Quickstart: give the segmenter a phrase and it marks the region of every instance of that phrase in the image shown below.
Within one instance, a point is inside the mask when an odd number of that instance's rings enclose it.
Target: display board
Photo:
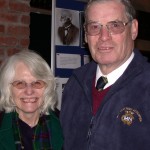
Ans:
[[[84,2],[76,1],[60,0],[56,0],[55,13],[55,76],[58,77],[68,78],[71,74],[74,69],[79,67],[83,65],[89,61],[90,54],[86,46],[84,40],[83,21],[83,11],[86,3]]]
[[[73,70],[87,63],[91,60],[90,54],[87,46],[84,40],[84,33],[83,26],[84,20],[83,13],[84,7],[85,9],[86,2],[81,1],[65,0],[57,0],[55,1],[54,20],[54,27],[52,32],[54,32],[54,41],[53,39],[55,52],[53,55],[55,59],[54,64],[54,70],[55,76],[57,79],[57,91],[59,102],[57,106],[59,110],[61,106],[61,99],[63,91],[63,90],[68,79],[71,75]]]

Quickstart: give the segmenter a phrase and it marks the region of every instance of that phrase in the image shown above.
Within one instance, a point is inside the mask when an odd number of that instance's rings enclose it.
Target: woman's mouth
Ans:
[[[38,101],[38,98],[36,97],[34,98],[21,98],[21,101],[25,103],[34,103]]]

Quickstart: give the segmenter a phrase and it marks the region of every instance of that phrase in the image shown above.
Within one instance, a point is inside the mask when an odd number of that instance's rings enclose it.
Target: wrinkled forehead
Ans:
[[[116,1],[105,1],[100,2],[93,2],[87,9],[86,14],[85,18],[86,16],[86,21],[90,21],[91,20],[96,21],[100,21],[101,19],[104,20],[111,20],[109,21],[116,20],[124,19],[128,18],[126,16],[125,6],[121,3]]]
[[[126,11],[124,4],[122,2],[114,0],[115,1],[111,0],[107,0],[109,1],[95,1],[93,2],[89,5],[87,7],[85,11],[88,13],[89,10],[97,8],[102,8],[98,10],[100,11],[103,10],[104,12],[104,9],[106,13],[109,9],[114,9],[119,10],[117,9],[121,10]]]

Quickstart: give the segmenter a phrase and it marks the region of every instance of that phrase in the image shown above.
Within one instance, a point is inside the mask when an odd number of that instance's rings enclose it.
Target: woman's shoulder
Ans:
[[[55,135],[58,134],[56,135],[61,135],[62,134],[62,130],[59,118],[55,111],[50,111],[50,115],[48,115],[49,117],[49,126],[53,133],[55,133]]]
[[[56,107],[55,110],[51,111],[50,110],[50,114],[54,115],[55,117],[59,118],[60,110],[59,111]]]
[[[59,123],[59,110],[55,109],[55,110],[52,111],[52,110],[48,113],[50,113],[50,117],[52,122],[56,122]]]
[[[12,113],[10,112],[11,113],[7,113],[4,111],[0,111],[0,127],[2,127],[2,126],[6,128],[9,128],[11,126],[12,118]]]
[[[3,119],[4,114],[5,112],[4,111],[0,111],[0,126]]]
[[[49,114],[50,118],[50,126],[52,137],[52,144],[54,148],[54,150],[60,150],[62,149],[63,141],[63,137],[61,125],[59,119],[59,112],[57,111],[50,111],[50,116]]]

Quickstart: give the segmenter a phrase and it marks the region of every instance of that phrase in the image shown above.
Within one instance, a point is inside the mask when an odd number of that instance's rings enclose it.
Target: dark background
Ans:
[[[31,12],[33,13],[30,13],[30,40],[29,49],[33,50],[39,53],[48,63],[51,67],[51,15],[50,15],[35,13]]]

